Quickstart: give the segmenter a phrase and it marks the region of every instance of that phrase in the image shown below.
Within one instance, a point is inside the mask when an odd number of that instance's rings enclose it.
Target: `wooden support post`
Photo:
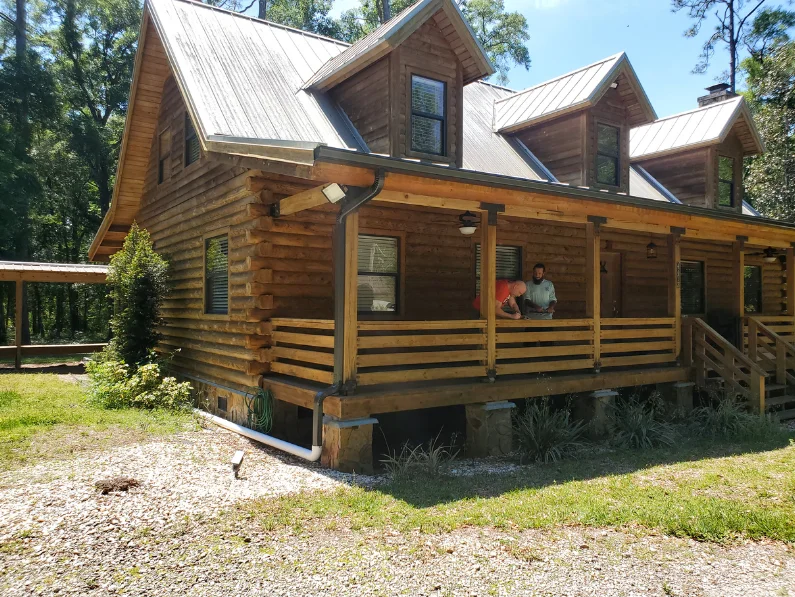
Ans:
[[[786,345],[780,341],[776,341],[775,345],[776,361],[776,383],[784,385],[786,384],[787,361],[787,352]]]
[[[732,281],[734,288],[733,306],[732,311],[737,320],[736,331],[735,345],[739,350],[744,351],[743,341],[743,337],[745,310],[744,287],[745,284],[744,271],[745,242],[748,238],[741,236],[737,236],[737,240],[733,244],[732,275]]]
[[[481,243],[480,312],[481,318],[486,319],[486,339],[487,351],[486,374],[492,381],[496,376],[496,237],[497,233],[496,218],[496,213],[483,211],[481,215]]]
[[[758,414],[763,415],[766,407],[765,402],[765,380],[764,376],[755,370],[751,370],[750,396],[751,408],[755,410]]]
[[[795,248],[791,247],[786,250],[786,295],[787,315],[795,316]]]
[[[604,222],[604,218],[594,217],[589,216],[589,220],[586,224],[586,317],[593,319],[593,347],[594,369],[597,373],[601,367],[601,356],[600,352],[601,336],[601,282],[600,245],[601,241],[600,232],[600,224]]]
[[[358,309],[358,211],[350,214],[341,222],[334,226],[334,294],[335,324],[334,351],[334,382],[340,384],[344,394],[353,391],[356,381]]]
[[[681,363],[682,330],[681,297],[681,231],[672,229],[672,233],[668,237],[669,272],[668,293],[668,316],[675,318],[675,346],[674,353]]]
[[[329,201],[322,191],[329,185],[321,185],[285,198],[281,200],[274,206],[273,216],[284,216],[291,215],[298,212],[329,203]]]
[[[23,308],[23,294],[24,282],[20,280],[15,283],[16,298],[15,296],[15,345],[16,349],[15,354],[15,368],[20,370],[21,366],[22,348],[21,348],[23,341]]]
[[[693,364],[693,327],[691,322],[688,318],[684,318],[682,325],[681,363],[684,367],[691,367]]]
[[[706,366],[704,358],[705,356],[705,350],[704,346],[706,342],[706,335],[703,328],[700,325],[695,328],[694,340],[695,347],[696,381],[697,387],[704,388],[706,384]]]

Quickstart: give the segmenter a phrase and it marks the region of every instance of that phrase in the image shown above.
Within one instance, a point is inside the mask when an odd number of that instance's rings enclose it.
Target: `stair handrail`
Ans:
[[[685,335],[686,357],[687,362],[694,364],[696,371],[696,384],[706,389],[705,369],[708,364],[726,383],[732,386],[734,390],[748,398],[753,408],[764,414],[765,404],[765,381],[766,371],[700,318],[694,317],[688,317],[684,322],[688,328]],[[696,328],[700,328],[705,338],[718,347],[708,346],[702,346],[703,354],[699,352],[698,342],[695,342]],[[738,378],[747,383],[747,388],[739,382]],[[750,372],[746,375],[741,368],[745,368]],[[720,353],[718,349],[723,350],[724,354]],[[707,352],[713,353],[707,356]]]
[[[749,358],[757,363],[758,336],[760,333],[774,342],[776,359],[775,364],[776,368],[775,373],[776,383],[781,384],[786,384],[788,380],[790,383],[795,384],[795,376],[788,373],[787,360],[789,356],[795,357],[795,347],[789,342],[756,318],[748,315],[748,342]]]

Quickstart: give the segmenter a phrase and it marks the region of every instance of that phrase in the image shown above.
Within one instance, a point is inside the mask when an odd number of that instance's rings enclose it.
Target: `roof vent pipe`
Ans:
[[[708,95],[702,96],[697,99],[699,107],[703,107],[715,103],[727,100],[737,96],[737,94],[730,91],[730,85],[726,83],[721,83],[707,87]]]

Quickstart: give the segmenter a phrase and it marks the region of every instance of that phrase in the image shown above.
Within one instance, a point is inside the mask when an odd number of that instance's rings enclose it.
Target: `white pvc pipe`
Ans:
[[[240,425],[198,409],[193,408],[194,412],[205,419],[219,426],[269,446],[283,451],[295,456],[311,462],[315,462],[321,458],[322,446],[313,446],[311,450],[270,436]]]

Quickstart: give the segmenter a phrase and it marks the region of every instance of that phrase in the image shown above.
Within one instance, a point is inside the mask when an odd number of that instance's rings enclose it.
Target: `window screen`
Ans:
[[[224,235],[211,238],[205,240],[205,313],[212,314],[228,314],[228,236]]]
[[[596,178],[598,183],[614,186],[619,186],[620,180],[620,128],[603,124],[597,124]]]
[[[705,289],[704,262],[696,261],[681,261],[681,304],[682,314],[688,315],[705,313]]]
[[[197,161],[200,156],[200,146],[195,129],[189,116],[186,111],[185,116],[185,124],[184,128],[185,132],[185,165],[187,166]]]
[[[744,290],[745,312],[750,313],[762,313],[762,268],[759,266],[745,266],[744,271]]]
[[[496,248],[496,278],[500,279],[517,280],[521,279],[522,274],[521,267],[521,251],[520,247],[514,246],[502,246],[498,245]],[[481,249],[480,244],[476,244],[476,262],[475,266],[476,274],[476,294],[480,293],[480,281]]]
[[[733,194],[734,196],[734,159],[726,156],[719,156],[718,189],[718,205],[730,207],[734,205]]]
[[[170,161],[171,139],[171,133],[170,128],[167,128],[160,133],[158,140],[158,184],[162,183],[170,177]]]
[[[358,242],[358,312],[397,312],[398,308],[399,273],[399,239],[395,237],[364,235],[359,235]]]
[[[411,79],[411,151],[440,155],[444,155],[445,151],[446,91],[444,82],[413,75]]]

